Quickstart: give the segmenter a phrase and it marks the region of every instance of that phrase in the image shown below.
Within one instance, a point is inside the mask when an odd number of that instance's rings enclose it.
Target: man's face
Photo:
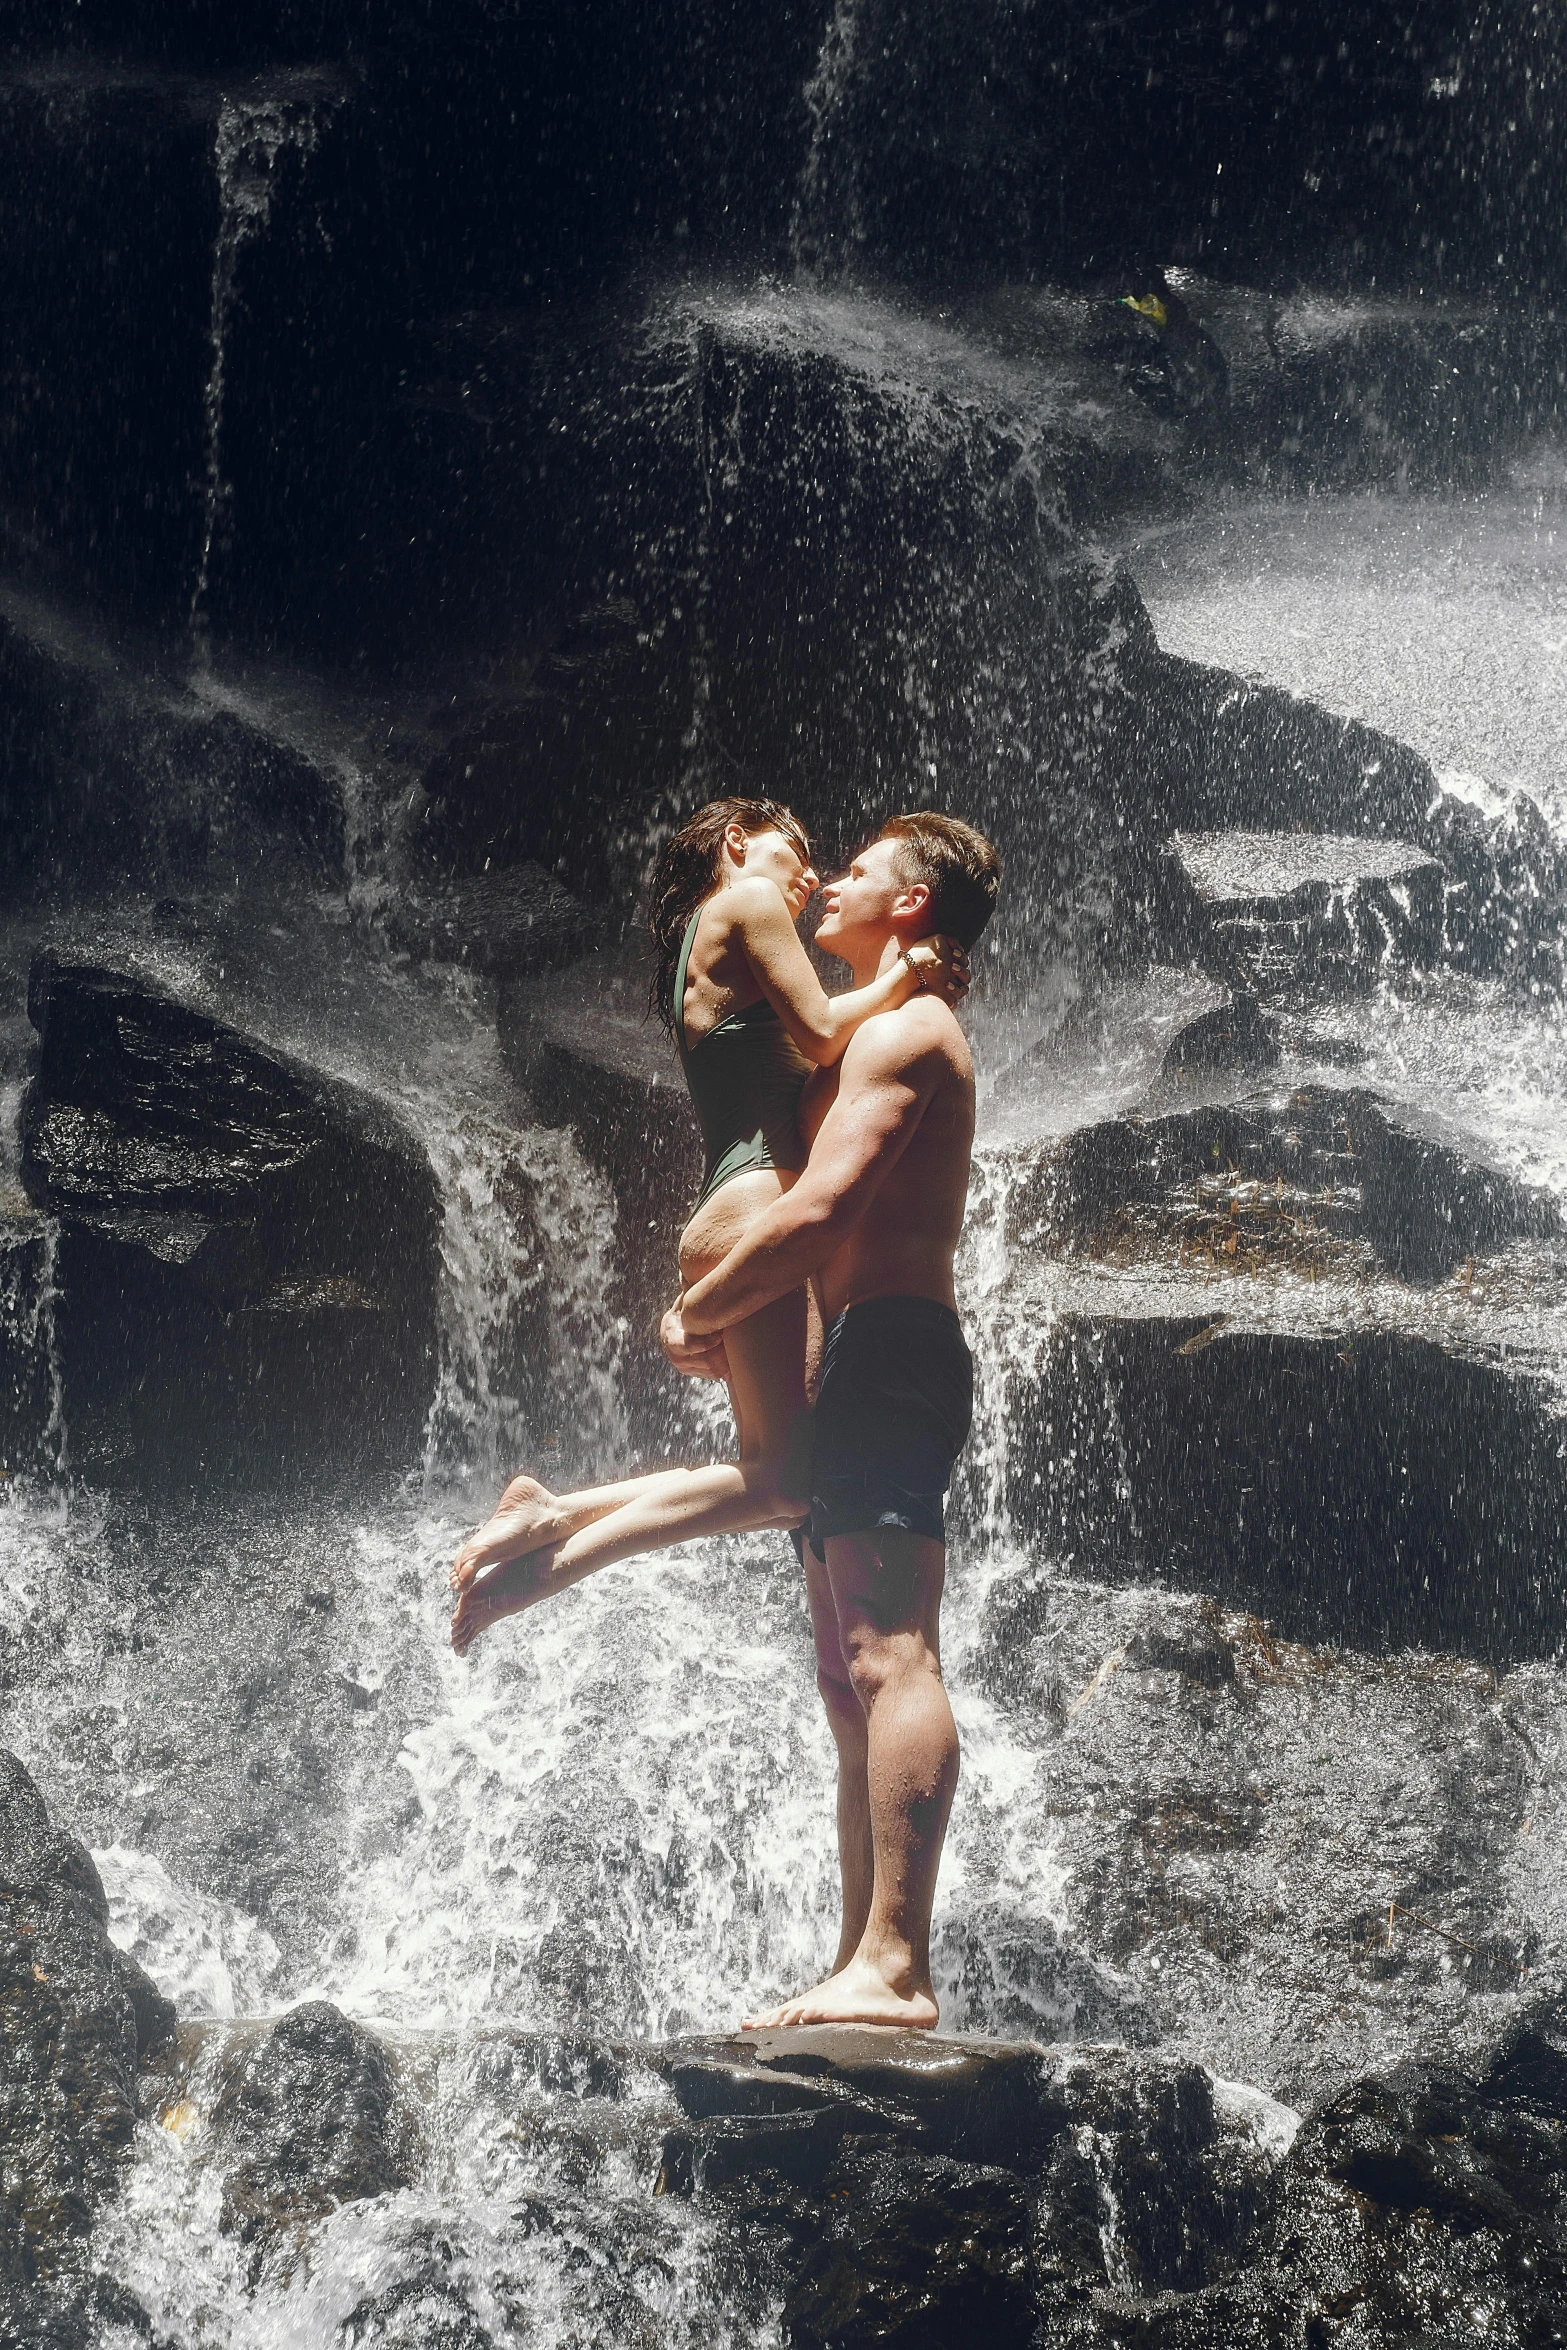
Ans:
[[[908,927],[912,936],[927,893],[923,884],[907,885],[898,872],[899,843],[891,838],[873,841],[853,860],[846,874],[824,885],[826,912],[815,934],[816,943],[843,960],[855,960],[857,952],[874,944],[878,951],[892,933]]]

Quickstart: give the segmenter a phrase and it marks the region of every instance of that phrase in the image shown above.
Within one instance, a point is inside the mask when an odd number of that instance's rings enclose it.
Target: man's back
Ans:
[[[833,1084],[814,1082],[803,1110],[807,1137],[813,1148],[830,1115],[834,1138],[868,1170],[873,1184],[864,1212],[820,1270],[823,1308],[829,1320],[850,1304],[877,1296],[914,1295],[953,1305],[953,1259],[963,1220],[974,1127],[974,1077],[968,1047],[952,1011],[934,999],[919,996],[898,1010],[877,1015],[850,1041]]]

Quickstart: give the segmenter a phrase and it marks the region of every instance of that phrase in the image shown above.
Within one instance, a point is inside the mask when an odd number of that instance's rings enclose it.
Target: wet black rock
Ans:
[[[1466,2064],[1516,2015],[1561,1937],[1561,1893],[1552,1868],[1561,1807],[1553,1779],[1563,1716],[1554,1671],[1525,1663],[1506,1675],[1452,1657],[1299,1645],[1270,1623],[1168,1587],[1107,1589],[1035,1568],[995,1592],[969,1669],[1007,1716],[1044,1727],[1037,1829],[1064,1875],[1062,1937],[1131,1984],[1161,2042],[1142,2067],[1196,2060],[1298,2106],[1333,2095],[1366,2070],[1417,2053]],[[1226,2110],[1239,2095],[1220,2084],[1213,2094]],[[1283,2117],[1256,2113],[1266,2135]]]
[[[1449,875],[1445,907],[1446,957],[1457,969],[1498,976],[1552,995],[1561,991],[1567,954],[1567,850],[1557,841],[1536,804],[1520,793],[1509,809],[1488,816],[1470,802],[1444,792],[1431,812],[1425,835]]]
[[[409,2183],[412,2146],[410,2123],[400,2104],[392,2063],[381,2043],[325,2001],[293,2008],[266,2035],[230,2057],[212,2117],[212,2128],[232,2161],[223,2179],[220,2228],[254,2247],[253,2271],[258,2271],[266,2252],[343,2203],[379,2196]]]
[[[1040,1281],[1027,1316],[1045,1335],[1007,1398],[1006,1505],[1039,1542],[1114,1580],[1158,1575],[1274,1617],[1295,1636],[1347,1640],[1374,1650],[1418,1642],[1500,1661],[1552,1653],[1567,1627],[1567,1593],[1554,1567],[1567,1525],[1567,1487],[1558,1438],[1561,1301],[1524,1290],[1509,1308],[1506,1259],[1432,1296],[1278,1276],[1249,1278],[1140,1265],[1064,1268]]]
[[[1445,876],[1438,861],[1404,841],[1319,834],[1226,831],[1177,833],[1171,852],[1190,893],[1192,943],[1201,960],[1254,990],[1369,979],[1388,962],[1430,964],[1441,954]]]
[[[381,921],[392,941],[421,959],[448,961],[495,976],[521,975],[557,969],[578,959],[586,944],[584,918],[576,899],[537,864],[524,863],[476,873],[454,883],[415,881],[388,902]]]
[[[1029,2198],[1014,2175],[931,2155],[875,2147],[846,2154],[827,2175],[823,2232],[796,2278],[783,2315],[795,2341],[825,2350],[860,2350],[860,2346],[885,2345],[891,2350],[937,2350],[957,2340],[983,2341],[1003,2350],[1033,2342],[1036,2311],[1030,2256],[1032,2220]]]
[[[463,694],[434,717],[444,742],[423,768],[416,842],[448,870],[471,874],[523,858],[554,869],[576,893],[594,899],[635,895],[644,845],[626,819],[628,799],[651,805],[679,772],[693,704],[686,638],[665,611],[650,625],[624,595],[608,595],[548,632],[522,684]]]
[[[387,1110],[360,1091],[276,1053],[137,977],[43,956],[34,968],[28,1009],[40,1036],[38,1070],[25,1101],[23,1176],[33,1200],[60,1221],[56,1317],[68,1419],[89,1448],[129,1442],[146,1458],[276,1459],[307,1443],[372,1456],[391,1446],[404,1452],[426,1409],[433,1375],[438,1206],[434,1179],[421,1146]],[[344,1392],[357,1398],[349,1424],[340,1411]]]
[[[1142,1111],[1094,1120],[1024,1153],[1009,1200],[1009,1235],[1018,1248],[1094,1255],[1117,1263],[1174,1246],[1182,1263],[1253,1273],[1281,1265],[1320,1275],[1371,1259],[1409,1281],[1432,1282],[1517,1242],[1550,1242],[1563,1236],[1562,1210],[1552,1195],[1522,1181],[1500,1163],[1483,1138],[1369,1088],[1311,1083],[1232,1091],[1230,1097],[1174,1108],[1170,1089],[1153,1087]],[[1164,1073],[1195,1027],[1183,1027],[1165,1055]]]
[[[174,2010],[139,1967],[109,1942],[107,1901],[85,1848],[51,1826],[45,1805],[24,1768],[11,1756],[0,1752],[0,2022],[6,2061],[0,2076],[0,2328],[6,2323],[4,2292],[48,2277],[71,2257],[70,2245],[88,2229],[97,2203],[112,2185],[136,2120],[138,2068],[173,2031]]]
[[[1560,2034],[1523,2032],[1481,2076],[1415,2062],[1357,2082],[1308,2119],[1278,2176],[1276,2206],[1249,2249],[1247,2273],[1232,2286],[1187,2308],[1167,2306],[1123,2327],[1106,2311],[1099,2330],[1077,2339],[1167,2346],[1313,2343],[1349,2317],[1366,2340],[1397,2345],[1504,2338],[1540,2346],[1567,2339],[1567,2110],[1560,2073]]]

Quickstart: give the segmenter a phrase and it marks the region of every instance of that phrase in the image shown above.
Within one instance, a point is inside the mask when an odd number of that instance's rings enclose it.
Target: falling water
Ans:
[[[223,428],[229,339],[241,255],[246,245],[266,227],[277,190],[276,171],[280,156],[290,152],[305,160],[312,152],[340,96],[322,76],[298,75],[261,93],[221,99],[212,153],[219,197],[219,219],[213,254],[209,331],[210,365],[203,398],[206,442],[201,548],[188,614],[197,673],[208,672],[211,662],[208,605],[214,559],[221,549],[232,492],[223,470]]]
[[[836,0],[814,70],[803,93],[812,128],[791,217],[790,245],[796,271],[817,277],[851,260],[864,235],[857,167],[845,118],[857,68],[862,0]]]

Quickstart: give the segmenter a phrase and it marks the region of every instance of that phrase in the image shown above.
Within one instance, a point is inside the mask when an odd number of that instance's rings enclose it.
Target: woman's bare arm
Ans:
[[[734,882],[724,894],[725,908],[761,991],[805,1056],[819,1066],[835,1065],[855,1031],[873,1014],[901,1006],[923,983],[950,1005],[960,999],[967,982],[966,961],[952,942],[939,938],[920,939],[908,951],[919,969],[913,972],[901,958],[872,984],[834,996],[825,992],[797,933],[784,896],[773,881],[760,877]]]

